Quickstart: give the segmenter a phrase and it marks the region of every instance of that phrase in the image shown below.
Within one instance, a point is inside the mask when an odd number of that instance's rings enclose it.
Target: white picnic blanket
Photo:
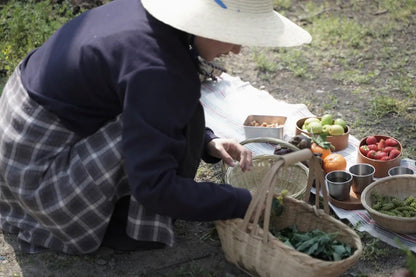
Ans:
[[[201,102],[204,108],[206,121],[206,125],[214,130],[218,136],[229,138],[233,138],[239,141],[245,140],[243,123],[248,115],[273,115],[286,116],[287,120],[284,129],[284,139],[287,140],[295,135],[296,120],[313,115],[304,104],[291,104],[275,99],[266,91],[255,88],[247,82],[243,82],[240,78],[223,73],[217,82],[207,82],[202,85],[201,96]],[[401,244],[409,248],[411,251],[416,252],[416,234],[408,235],[402,235],[385,230],[376,225],[369,215],[366,210],[346,210],[330,205],[339,218],[346,219],[352,223],[360,231],[365,231],[377,238],[395,247],[402,247],[394,240],[399,240]],[[342,154],[347,160],[347,168],[356,163],[357,150],[359,143],[358,139],[350,134],[348,147],[338,153]],[[245,145],[253,151],[254,155],[263,154],[272,154],[274,149],[271,145],[257,143]],[[403,159],[401,163],[416,170],[415,161],[408,159]]]

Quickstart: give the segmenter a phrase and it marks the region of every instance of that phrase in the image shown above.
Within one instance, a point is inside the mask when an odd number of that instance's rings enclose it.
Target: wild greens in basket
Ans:
[[[350,246],[337,240],[336,238],[338,234],[337,232],[331,233],[327,233],[317,229],[307,232],[299,232],[295,224],[294,226],[286,228],[278,232],[272,234],[275,236],[287,245],[292,247],[298,251],[302,252],[316,258],[328,261],[336,261],[344,259],[352,255],[354,251]]]
[[[372,208],[382,213],[393,216],[406,217],[416,217],[416,199],[412,195],[402,200],[395,197],[382,195],[374,190],[371,194],[373,205],[372,203]]]
[[[344,259],[350,256],[354,253],[355,249],[352,248],[347,244],[341,242],[336,239],[338,234],[337,232],[327,233],[317,229],[307,232],[300,232],[295,225],[281,230],[277,230],[275,222],[277,222],[284,209],[282,196],[273,198],[270,221],[269,231],[276,237],[286,244],[301,252],[309,255],[312,257],[328,261],[336,261]]]

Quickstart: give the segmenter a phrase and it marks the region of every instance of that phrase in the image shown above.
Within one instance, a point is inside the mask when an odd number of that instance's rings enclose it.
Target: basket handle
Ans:
[[[257,137],[255,138],[251,138],[241,141],[240,144],[243,145],[251,143],[267,143],[277,145],[279,144],[284,146],[290,149],[295,152],[295,151],[299,151],[300,149],[294,145],[286,141],[280,139],[269,137]],[[223,161],[222,166],[223,171],[225,171],[230,167],[224,162]]]
[[[298,151],[289,153],[285,155],[281,155],[281,157],[284,161],[284,165],[286,166],[291,165],[295,163],[308,160],[312,158],[313,154],[311,150],[309,149],[303,149]]]
[[[267,143],[276,145],[279,144],[283,145],[288,148],[294,151],[296,151],[300,150],[299,148],[292,144],[286,141],[280,139],[269,137],[257,137],[255,138],[250,138],[240,142],[241,145],[243,145],[251,143]]]
[[[248,230],[248,226],[251,219],[253,221],[254,225],[250,232],[253,233],[257,232],[258,224],[263,207],[264,207],[264,211],[263,242],[267,242],[269,238],[269,230],[271,207],[273,196],[272,189],[272,185],[277,177],[279,171],[282,166],[288,166],[297,162],[303,161],[311,159],[313,155],[311,149],[304,149],[283,155],[277,160],[267,172],[262,180],[262,184],[250,203],[242,223],[243,230]]]

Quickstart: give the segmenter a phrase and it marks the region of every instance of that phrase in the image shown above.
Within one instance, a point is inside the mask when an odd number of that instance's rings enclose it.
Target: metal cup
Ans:
[[[340,170],[336,170],[338,171],[332,171],[325,175],[325,179],[328,190],[330,196],[337,200],[344,201],[349,199],[350,195],[350,191],[353,177],[352,174],[346,171]]]
[[[349,172],[353,175],[352,189],[354,193],[359,194],[363,193],[362,192],[368,185],[374,181],[374,177],[375,169],[372,165],[364,163],[360,163],[354,165],[349,168]]]
[[[398,167],[394,167],[390,169],[389,168],[388,175],[391,176],[407,174],[411,174],[412,175],[416,173],[410,168],[405,167],[401,166],[396,166]]]

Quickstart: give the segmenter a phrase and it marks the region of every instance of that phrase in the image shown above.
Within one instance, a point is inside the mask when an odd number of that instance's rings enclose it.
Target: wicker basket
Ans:
[[[303,155],[307,152],[312,155],[309,150],[301,150],[296,152],[283,156],[272,166],[265,176],[261,185],[251,202],[244,219],[234,219],[215,222],[218,234],[227,260],[252,276],[280,276],[284,277],[303,276],[338,276],[358,261],[362,248],[360,239],[355,232],[342,222],[330,216],[323,211],[302,201],[289,197],[283,197],[284,211],[276,229],[280,230],[295,224],[299,231],[310,231],[317,229],[330,233],[338,232],[337,240],[346,243],[356,250],[349,258],[334,262],[317,259],[289,247],[269,232],[269,222],[272,199],[271,187],[279,177],[281,167],[292,163],[293,155]],[[258,223],[261,215],[262,207],[266,207],[264,211],[264,223],[262,228]],[[299,160],[306,160],[297,158]]]
[[[247,172],[243,172],[239,167],[230,167],[224,166],[225,172],[224,176],[225,182],[231,184],[236,187],[245,188],[254,191],[260,186],[263,178],[267,172],[280,157],[276,155],[258,155],[253,158],[253,169]],[[274,191],[276,193],[281,193],[282,190],[287,189],[289,196],[297,199],[301,199],[305,193],[308,177],[308,168],[300,162],[298,162],[282,169],[278,178],[273,185]],[[293,150],[294,152],[300,150],[295,146],[287,142],[278,139],[261,137],[263,138],[248,139],[240,143],[243,145],[250,143],[261,143],[280,144]]]
[[[386,177],[378,180],[366,187],[361,195],[361,201],[364,207],[378,225],[388,230],[399,233],[416,233],[416,217],[404,218],[406,217],[391,216],[377,211],[372,208],[371,192],[375,191],[382,195],[397,197],[402,200],[411,195],[416,197],[416,175],[399,175],[397,176]]]

